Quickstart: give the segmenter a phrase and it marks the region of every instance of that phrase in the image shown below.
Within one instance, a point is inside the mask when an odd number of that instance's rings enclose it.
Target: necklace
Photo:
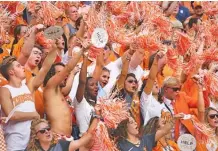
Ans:
[[[167,145],[168,146],[164,146],[161,142],[162,141],[158,141],[161,145],[163,147],[164,151],[173,151],[171,148],[171,147],[168,143],[166,139],[164,139]]]
[[[128,141],[134,145],[138,147],[140,146],[141,141],[139,139],[137,143],[135,143],[131,141],[128,139],[126,140]]]

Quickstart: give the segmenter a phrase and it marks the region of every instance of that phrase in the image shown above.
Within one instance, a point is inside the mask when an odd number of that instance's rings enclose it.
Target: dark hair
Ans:
[[[53,77],[56,73],[55,67],[59,65],[65,67],[65,65],[63,63],[59,62],[54,64],[53,64],[47,74],[43,82],[43,86],[45,87],[51,77]]]
[[[189,28],[192,28],[193,26],[193,24],[197,24],[197,23],[199,19],[197,18],[191,18],[188,23]]]
[[[128,135],[127,130],[127,125],[129,121],[129,119],[125,119],[127,120],[124,120],[117,125],[119,126],[115,129],[114,134],[115,139],[117,136],[118,140],[118,141],[122,139],[126,139]]]
[[[68,50],[68,45],[67,38],[65,34],[62,35],[64,42],[64,52],[65,54]]]
[[[77,30],[79,30],[80,25],[81,23],[82,17],[80,17],[76,20],[75,25]]]
[[[39,49],[43,54],[44,50],[43,52],[43,47],[41,45],[37,44],[35,44],[33,48],[36,48]]]
[[[10,67],[11,67],[13,62],[16,61],[16,58],[12,56],[8,56],[4,58],[1,65],[0,66],[0,71],[2,75],[5,79],[9,80],[9,76],[8,71]]]
[[[19,39],[18,38],[18,34],[19,36],[21,32],[21,28],[24,26],[27,26],[23,24],[20,24],[16,26],[14,30],[14,38],[15,38],[12,44],[12,46],[10,54],[11,56],[13,53],[14,45],[18,43]]]
[[[157,117],[154,117],[150,119],[149,120],[147,124],[146,125],[143,130],[143,134],[150,134],[154,133],[158,130],[159,126],[159,117],[155,116]]]
[[[102,70],[105,71],[109,72],[110,74],[110,70],[105,67],[104,66]]]

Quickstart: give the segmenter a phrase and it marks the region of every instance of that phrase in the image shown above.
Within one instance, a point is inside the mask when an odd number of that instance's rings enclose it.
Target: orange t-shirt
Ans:
[[[14,47],[12,55],[18,58],[20,55],[22,47],[24,43],[24,38],[21,38],[18,42],[18,43],[14,45]]]
[[[172,69],[167,65],[165,65],[163,70],[162,73],[163,74],[162,76],[159,72],[157,76],[157,81],[159,86],[162,87],[164,79],[169,76],[174,76],[175,73],[176,72]]]
[[[0,63],[2,63],[4,57],[9,56],[10,55],[7,49],[3,48],[0,48],[2,52],[0,55]]]
[[[196,106],[197,106],[198,98],[198,86],[190,76],[189,76],[182,86],[182,87],[181,91],[185,92],[188,96],[192,98],[193,100],[192,104],[196,104]],[[203,92],[204,96],[205,107],[209,107],[210,103],[208,97],[208,93],[205,91]],[[197,116],[198,114],[198,112],[197,107],[196,108],[191,108],[191,112],[192,114]]]
[[[180,151],[180,148],[179,150],[178,146],[174,141],[168,140],[167,142],[170,147],[174,149],[171,151]],[[161,143],[158,141],[156,147],[153,148],[152,151],[163,151],[164,149]]]
[[[44,116],[45,111],[44,107],[43,94],[43,90],[42,92],[41,88],[37,88],[39,89],[35,91],[33,95],[34,96],[35,104],[36,111],[37,111],[42,119]],[[33,76],[31,71],[25,70],[26,78],[27,84],[28,82]]]

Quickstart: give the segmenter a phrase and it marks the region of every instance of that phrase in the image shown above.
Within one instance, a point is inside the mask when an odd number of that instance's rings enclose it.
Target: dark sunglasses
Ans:
[[[138,83],[137,80],[128,80],[129,83],[133,83],[133,81],[136,85]]]
[[[218,114],[212,114],[208,116],[211,118],[209,119],[214,119],[215,117],[218,118]]]
[[[176,88],[168,87],[171,88],[174,92],[179,91],[181,90],[180,86],[179,88]]]
[[[47,128],[45,128],[36,132],[36,135],[39,131],[42,135],[43,134],[47,131],[50,131],[52,129],[49,127]]]

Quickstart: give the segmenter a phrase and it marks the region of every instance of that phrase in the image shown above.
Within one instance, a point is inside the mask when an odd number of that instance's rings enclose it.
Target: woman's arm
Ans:
[[[83,62],[81,70],[79,76],[79,83],[76,94],[76,100],[79,102],[81,102],[84,96],[86,84],[87,72],[87,64],[88,60],[87,56],[84,55],[83,58]]]

